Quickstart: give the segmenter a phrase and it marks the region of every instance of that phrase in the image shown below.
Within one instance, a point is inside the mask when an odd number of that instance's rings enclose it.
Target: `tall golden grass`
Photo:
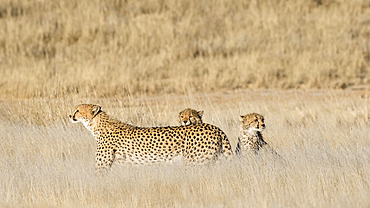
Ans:
[[[218,1],[196,0],[173,1],[167,0],[143,1],[97,0],[0,0],[0,207],[370,207],[370,127],[369,123],[370,5],[367,0],[282,0]],[[284,159],[278,160],[265,156],[222,161],[210,166],[186,169],[180,165],[167,165],[151,167],[129,167],[114,165],[106,177],[94,176],[95,140],[82,125],[71,124],[67,118],[74,106],[81,103],[98,103],[112,116],[129,123],[141,126],[158,126],[177,125],[176,114],[188,106],[205,112],[204,121],[224,129],[234,149],[239,131],[238,115],[253,112],[260,113],[266,117],[267,127],[263,133],[267,141]],[[359,87],[365,90],[336,90]]]
[[[152,1],[110,0],[106,1],[92,0],[0,0],[0,74],[0,97],[5,98],[56,97],[77,94],[88,96],[92,94],[102,97],[114,95],[166,93],[185,93],[195,91],[209,92],[215,90],[246,88],[272,88],[295,89],[369,87],[370,4],[365,0],[300,0],[294,1],[252,0],[248,1],[236,0],[225,1],[189,0],[181,1],[159,0]]]
[[[135,97],[131,96],[110,99],[82,98],[77,95],[66,99],[53,99],[37,98],[14,101],[2,101],[0,111],[0,191],[0,207],[370,207],[370,151],[369,98],[347,91],[325,91],[267,90],[251,91],[239,90],[221,93],[174,96]],[[246,158],[220,162],[210,166],[184,169],[181,165],[167,165],[151,167],[129,167],[114,165],[106,177],[98,177],[94,176],[95,147],[96,143],[91,134],[81,125],[69,123],[67,117],[75,105],[83,102],[100,104],[105,111],[116,118],[140,126],[161,126],[177,124],[177,113],[185,107],[191,107],[205,111],[204,121],[219,126],[228,135],[233,149],[235,149],[239,128],[238,115],[253,112],[259,112],[265,116],[267,126],[263,134],[266,140],[284,158],[280,160],[267,156]]]

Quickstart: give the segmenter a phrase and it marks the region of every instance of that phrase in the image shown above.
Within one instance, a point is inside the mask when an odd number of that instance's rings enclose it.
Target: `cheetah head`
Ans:
[[[244,132],[248,132],[250,133],[255,132],[259,132],[264,130],[265,128],[264,118],[262,115],[255,113],[245,114],[244,116],[240,115],[241,127],[241,131]]]
[[[200,124],[204,123],[202,121],[203,111],[197,111],[193,109],[187,108],[179,113],[179,121],[180,125],[186,126],[187,125],[196,124]]]
[[[89,104],[81,104],[77,106],[76,106],[74,111],[69,117],[73,123],[76,123],[81,122],[85,125],[87,125],[100,111],[101,113],[101,107],[97,105]]]

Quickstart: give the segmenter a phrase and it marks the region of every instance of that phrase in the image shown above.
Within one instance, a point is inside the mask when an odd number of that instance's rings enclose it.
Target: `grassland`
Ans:
[[[223,1],[191,0],[181,1],[159,0],[154,1],[84,0],[30,0],[26,1],[8,0],[0,0],[0,73],[0,97],[56,97],[77,94],[84,96],[96,95],[102,97],[115,95],[175,93],[206,92],[244,88],[257,89],[266,88],[293,89],[324,89],[329,88],[342,89],[369,86],[370,10],[369,2],[365,0],[318,0],[278,1],[269,0],[257,1],[245,1],[237,0]]]
[[[370,207],[370,118],[369,114],[370,28],[370,3],[365,0],[304,0],[290,1],[257,0],[245,1],[238,0],[222,1],[192,0],[179,1],[161,0],[154,1],[85,0],[0,0],[0,207]],[[94,173],[95,140],[82,125],[72,124],[66,119],[74,106],[81,103],[95,103],[116,118],[138,126],[158,126],[177,125],[176,117],[179,111],[189,107],[205,111],[204,121],[219,126],[229,137],[232,147],[235,148],[239,129],[238,115],[253,112],[261,113],[266,119],[267,127],[263,133],[268,143],[282,156],[283,161],[268,156],[221,161],[211,166],[186,169],[180,165],[167,165],[151,167],[127,167],[114,165],[106,177],[96,177]]]
[[[69,99],[35,99],[3,102],[0,111],[0,136],[2,140],[0,144],[0,187],[0,207],[174,207],[368,207],[370,203],[370,151],[369,98],[352,92],[340,91],[289,91],[267,90],[251,91],[240,90],[222,93],[185,95],[181,96],[126,97],[111,99],[83,99],[76,96]],[[82,125],[72,124],[66,119],[75,104],[83,102],[100,103],[105,111],[124,121],[141,126],[161,126],[177,124],[177,112],[188,106],[205,111],[204,120],[220,127],[228,136],[233,148],[235,148],[239,128],[237,115],[252,112],[258,112],[266,116],[267,129],[263,132],[267,142],[285,159],[280,161],[268,156],[258,158],[234,159],[229,162],[222,161],[211,166],[187,169],[179,165],[167,165],[151,167],[127,167],[115,165],[106,177],[96,177],[94,173],[95,141],[90,133]]]

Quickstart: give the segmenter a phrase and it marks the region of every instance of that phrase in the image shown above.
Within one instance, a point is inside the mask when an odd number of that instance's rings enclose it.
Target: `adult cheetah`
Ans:
[[[261,132],[265,129],[264,117],[262,115],[255,113],[251,113],[240,117],[241,125],[240,135],[238,138],[238,142],[235,151],[236,155],[250,155],[250,153],[258,154],[261,149],[277,154],[264,140]]]
[[[180,112],[178,117],[180,125],[187,126],[185,125],[198,124],[202,124],[202,117],[204,112],[203,111],[199,111],[189,108],[187,108]]]
[[[74,123],[81,122],[87,129],[91,131],[97,141],[96,164],[97,171],[105,170],[109,169],[117,156],[121,162],[129,164],[144,164],[157,163],[171,161],[179,157],[183,158],[185,165],[192,164],[206,164],[214,160],[220,155],[224,155],[229,159],[232,154],[231,147],[226,135],[222,130],[215,126],[207,124],[184,126],[152,127],[140,127],[128,124],[111,118],[102,110],[100,106],[91,104],[82,104],[77,106],[74,111],[69,117]]]

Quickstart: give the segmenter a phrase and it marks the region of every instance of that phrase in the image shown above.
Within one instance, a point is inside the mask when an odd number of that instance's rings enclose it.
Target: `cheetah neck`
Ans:
[[[86,124],[86,128],[91,132],[96,139],[97,140],[99,140],[100,135],[109,128],[115,128],[119,126],[125,128],[134,127],[130,125],[122,122],[118,120],[112,119],[109,115],[102,111],[92,119]]]
[[[104,112],[100,112],[99,114],[94,117],[94,118],[89,121],[85,123],[84,124],[87,129],[91,132],[96,139],[97,141],[101,133],[102,125],[102,124],[107,123],[110,119],[108,115]]]
[[[250,146],[250,149],[252,146],[254,150],[255,147],[261,146],[264,142],[261,132],[262,131],[257,131],[253,129],[250,129],[246,130],[241,130],[240,136],[239,138],[239,142],[243,144],[243,145]]]

